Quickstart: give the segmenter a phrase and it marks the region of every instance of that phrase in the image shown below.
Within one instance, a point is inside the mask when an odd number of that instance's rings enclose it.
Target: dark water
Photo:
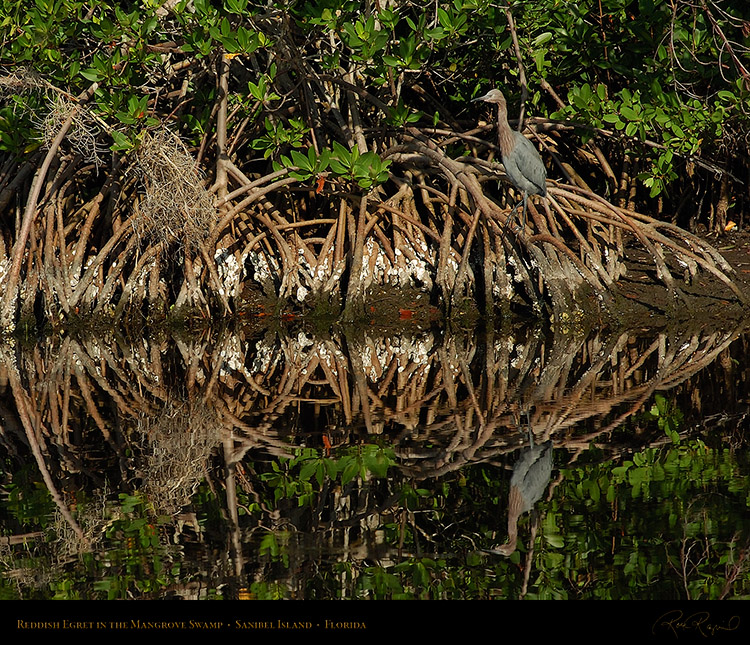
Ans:
[[[0,346],[0,439],[4,465],[1,508],[2,598],[155,599],[518,599],[733,599],[750,597],[750,467],[747,448],[750,419],[749,336],[746,329],[640,330],[619,334],[562,327],[551,334],[532,327],[492,333],[434,331],[416,326],[398,332],[322,332],[295,327],[155,339],[63,338],[34,347]],[[519,502],[512,483],[533,499]],[[550,460],[531,458],[530,444]]]

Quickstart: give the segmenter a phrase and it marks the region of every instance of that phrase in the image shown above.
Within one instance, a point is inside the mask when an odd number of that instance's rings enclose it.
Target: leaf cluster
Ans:
[[[250,78],[230,89],[239,114],[248,118],[249,147],[281,162],[301,182],[326,169],[366,190],[385,181],[387,163],[335,135],[318,143],[314,156],[302,161],[311,130],[320,125],[307,118],[281,117],[278,112],[292,97],[282,86],[289,80],[294,61],[279,55],[279,47],[299,49],[306,71],[296,80],[309,86],[311,78],[324,73],[354,79],[357,87],[382,101],[376,109],[362,112],[370,129],[418,124],[428,112],[436,124],[462,105],[480,87],[507,86],[513,96],[518,73],[505,9],[487,0],[455,0],[436,3],[427,11],[421,3],[402,0],[383,7],[344,0],[281,1],[262,3],[245,0],[179,2],[166,11],[148,0],[131,3],[105,3],[98,0],[2,0],[3,65],[28,65],[50,84],[76,95],[95,81],[97,117],[107,124],[113,151],[124,152],[138,144],[139,131],[175,117],[182,132],[202,136],[210,130],[212,88],[206,83],[215,72],[217,57],[236,58]],[[650,162],[639,176],[653,198],[679,179],[680,160],[716,153],[716,142],[747,128],[750,94],[739,60],[747,52],[742,26],[748,15],[722,2],[711,4],[711,12],[701,12],[687,2],[670,3],[665,0],[588,0],[576,4],[547,1],[513,7],[520,49],[528,70],[533,102],[540,113],[612,131]],[[14,99],[23,109],[4,107],[0,116],[2,149],[16,154],[29,153],[34,127],[30,115],[44,108],[39,100],[19,92]],[[191,107],[178,109],[163,99],[189,78],[174,69],[193,69],[204,82],[189,88]],[[542,80],[567,92],[568,105],[549,109],[538,87]],[[423,100],[425,86],[433,87],[429,101]],[[409,88],[423,88],[415,95]]]

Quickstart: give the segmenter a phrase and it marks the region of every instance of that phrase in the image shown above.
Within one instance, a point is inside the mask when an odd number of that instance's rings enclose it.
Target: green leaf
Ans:
[[[356,460],[352,459],[345,467],[342,473],[342,477],[341,481],[342,485],[344,485],[350,482],[357,476],[359,469],[359,465]]]
[[[342,164],[340,160],[336,158],[332,158],[330,161],[330,167],[333,172],[338,175],[344,175],[348,173],[348,168]]]
[[[553,32],[547,31],[540,34],[534,39],[533,44],[534,47],[539,47],[545,44],[550,41],[553,37]]]
[[[101,74],[97,70],[90,68],[80,72],[81,76],[92,82],[99,82],[102,78]]]
[[[620,112],[627,120],[633,121],[640,120],[640,114],[633,109],[627,106],[621,106]]]
[[[109,148],[114,151],[118,151],[122,152],[130,150],[134,147],[134,143],[125,135],[123,133],[116,131],[112,131],[112,137],[115,143]]]
[[[290,153],[293,164],[300,169],[309,171],[313,168],[314,164],[309,162],[308,157],[296,150],[292,150]]]
[[[304,464],[300,470],[300,479],[303,481],[308,481],[316,471],[318,467],[318,460],[310,460]]]

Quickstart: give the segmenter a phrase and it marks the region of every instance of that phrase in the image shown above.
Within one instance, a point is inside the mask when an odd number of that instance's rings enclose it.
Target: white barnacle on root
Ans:
[[[400,248],[395,248],[393,252],[393,261],[379,242],[370,236],[365,243],[361,277],[364,288],[368,287],[372,284],[382,286],[415,287],[430,291],[432,287],[432,275],[434,259],[429,256],[427,247],[418,250],[408,241],[403,242],[404,248],[410,252],[406,253]]]
[[[258,340],[255,346],[255,350],[252,363],[249,370],[253,374],[259,374],[266,373],[269,369],[273,361],[277,356],[277,349],[265,338]]]
[[[221,284],[219,290],[220,294],[232,297],[236,297],[239,293],[242,276],[242,266],[233,253],[226,249],[221,248],[217,248],[214,254],[214,259]]]
[[[366,337],[364,344],[360,344],[356,349],[360,357],[364,371],[372,382],[377,382],[387,370],[395,361],[397,371],[401,373],[408,367],[424,365],[429,367],[429,362],[434,346],[434,339],[431,333],[416,337],[409,337],[403,336],[387,338],[378,338]]]

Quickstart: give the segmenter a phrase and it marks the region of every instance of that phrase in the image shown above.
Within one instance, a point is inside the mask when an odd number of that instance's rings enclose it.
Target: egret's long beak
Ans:
[[[501,92],[498,89],[494,88],[489,91],[483,95],[475,98],[470,102],[483,101],[490,103],[499,103],[504,102],[504,98]]]

